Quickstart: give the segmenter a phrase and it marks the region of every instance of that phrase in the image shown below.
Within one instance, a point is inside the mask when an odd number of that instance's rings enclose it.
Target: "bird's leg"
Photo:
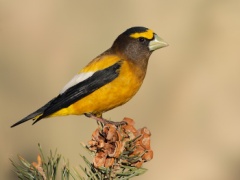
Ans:
[[[105,119],[101,117],[98,117],[90,113],[85,113],[84,115],[87,117],[94,119],[98,122],[100,122],[104,124],[104,125],[107,124],[112,124],[116,126],[124,125],[127,123],[123,121],[119,122],[116,122]]]

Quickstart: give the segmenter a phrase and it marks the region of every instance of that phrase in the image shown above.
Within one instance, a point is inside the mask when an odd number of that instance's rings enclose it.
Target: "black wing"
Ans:
[[[11,126],[12,127],[16,126],[31,119],[35,120],[33,124],[34,124],[43,118],[46,117],[63,108],[65,108],[79,100],[85,97],[93,92],[98,89],[114,80],[117,76],[118,77],[122,61],[118,61],[118,62],[109,67],[99,71],[95,72],[92,76],[85,80],[71,87],[61,94],[54,98],[45,105],[39,109]]]

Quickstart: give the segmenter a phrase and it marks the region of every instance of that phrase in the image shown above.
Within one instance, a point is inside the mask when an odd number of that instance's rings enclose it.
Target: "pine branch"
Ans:
[[[90,154],[93,159],[92,161],[88,160],[84,155],[80,155],[85,165],[79,165],[79,169],[75,168],[69,169],[69,162],[63,158],[64,162],[60,172],[61,178],[63,180],[67,180],[71,179],[78,180],[105,180],[107,179],[126,180],[144,173],[148,170],[142,167],[143,163],[151,160],[153,156],[153,152],[150,147],[150,138],[151,134],[149,130],[145,127],[138,130],[134,127],[134,121],[128,118],[124,118],[125,125],[117,126],[110,124],[102,125],[104,124],[99,124],[98,128],[93,132],[91,140],[88,143],[88,145],[81,144],[83,148]],[[54,154],[51,150],[48,157],[45,156],[39,143],[38,145],[39,153],[37,157],[37,162],[30,163],[18,154],[19,163],[16,163],[10,159],[10,160],[19,179],[28,180],[55,180],[59,171],[58,169],[62,156],[55,150]]]

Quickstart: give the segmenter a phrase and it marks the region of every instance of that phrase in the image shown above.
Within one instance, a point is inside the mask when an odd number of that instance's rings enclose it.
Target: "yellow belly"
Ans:
[[[49,116],[75,115],[80,115],[85,113],[89,113],[100,114],[111,109],[112,109],[125,103],[133,97],[139,89],[142,83],[145,73],[143,74],[140,70],[140,69],[134,66],[127,61],[123,61],[123,63],[118,77],[111,82],[107,84],[95,91],[89,95],[74,103],[68,107],[60,110]],[[140,77],[139,74],[142,74]]]

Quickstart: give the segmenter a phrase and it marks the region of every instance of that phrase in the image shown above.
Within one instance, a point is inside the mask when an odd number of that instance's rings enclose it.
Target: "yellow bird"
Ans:
[[[59,95],[37,110],[11,126],[11,128],[29,120],[34,120],[33,124],[44,118],[69,115],[85,115],[100,121],[105,122],[102,117],[102,113],[124,104],[134,96],[142,84],[146,73],[148,62],[150,56],[154,50],[167,46],[168,44],[150,29],[143,27],[133,27],[128,29],[117,37],[112,46],[94,59],[67,83],[60,92]]]

